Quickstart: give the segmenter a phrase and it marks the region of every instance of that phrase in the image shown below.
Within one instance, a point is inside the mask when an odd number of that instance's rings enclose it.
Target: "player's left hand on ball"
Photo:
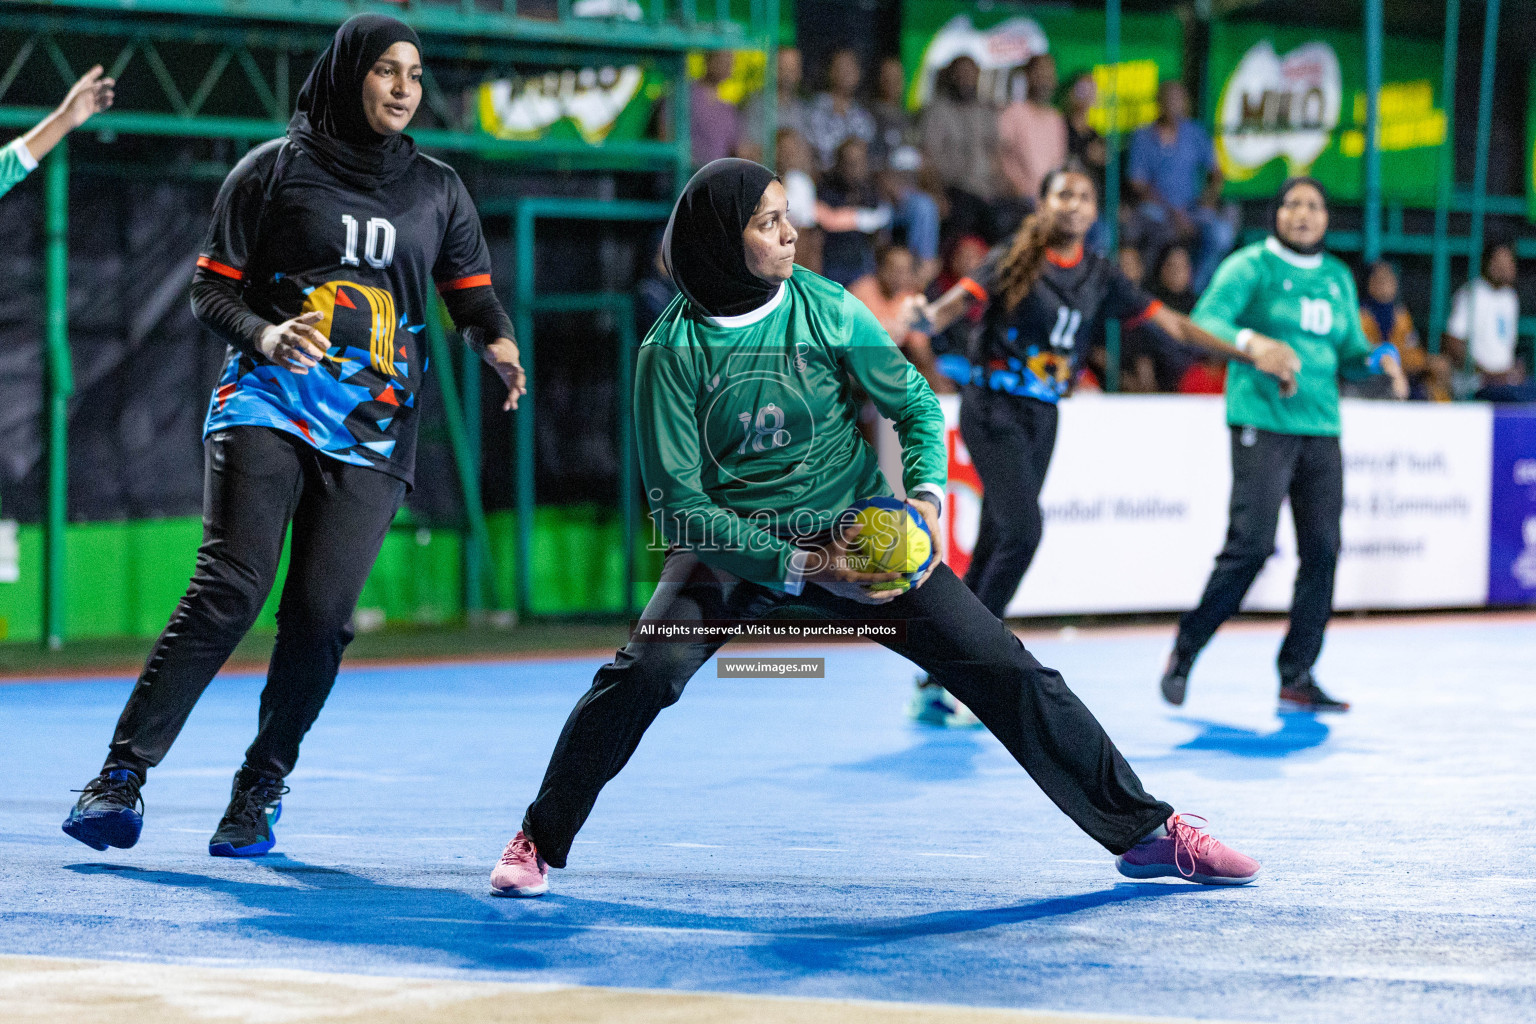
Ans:
[[[114,101],[115,80],[104,76],[104,70],[101,65],[95,65],[73,85],[60,105],[72,128],[78,128],[90,117],[111,107]]]
[[[485,346],[484,359],[499,375],[508,389],[508,395],[503,405],[503,411],[517,410],[519,398],[527,393],[525,372],[520,363],[520,355],[516,343],[510,338],[500,337]]]
[[[927,527],[935,545],[934,556],[929,561],[928,567],[918,576],[912,579],[909,589],[915,590],[920,587],[929,579],[940,563],[937,546],[939,534],[939,510],[926,499],[909,499],[905,502],[922,520]]]

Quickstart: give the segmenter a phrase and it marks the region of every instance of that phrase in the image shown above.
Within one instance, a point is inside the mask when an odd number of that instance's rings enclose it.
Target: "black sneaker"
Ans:
[[[274,847],[276,840],[271,826],[281,814],[281,796],[289,791],[281,778],[264,775],[244,765],[235,775],[230,803],[216,831],[209,842],[209,855],[223,857],[252,857],[264,855]]]
[[[1332,698],[1319,687],[1309,672],[1288,681],[1282,681],[1279,697],[1280,711],[1319,712],[1341,713],[1350,710],[1350,703]]]
[[[65,833],[98,851],[113,847],[126,849],[135,845],[141,835],[143,804],[140,789],[143,780],[131,769],[105,769],[82,789],[76,805],[61,827]]]
[[[1189,676],[1192,670],[1193,658],[1182,655],[1176,650],[1170,653],[1160,685],[1162,695],[1166,702],[1175,706],[1181,706],[1185,699]]]

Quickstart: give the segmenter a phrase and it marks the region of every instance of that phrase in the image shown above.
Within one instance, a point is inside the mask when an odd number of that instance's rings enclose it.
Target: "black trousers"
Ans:
[[[1327,622],[1331,616],[1334,581],[1340,547],[1340,525],[1343,506],[1343,467],[1338,437],[1279,434],[1245,427],[1231,428],[1232,484],[1228,536],[1197,607],[1182,617],[1175,649],[1191,659],[1207,644],[1221,624],[1237,612],[1243,598],[1273,551],[1282,500],[1290,497],[1299,557],[1288,632],[1277,659],[1282,682],[1310,671],[1321,652]]]
[[[1032,561],[1042,539],[1043,519],[1039,498],[1054,449],[1059,415],[1056,405],[1025,397],[1018,397],[972,385],[964,388],[960,420],[961,434],[984,488],[980,527],[965,582],[994,616],[1002,618]]]
[[[837,597],[811,584],[797,599],[708,567],[690,552],[675,550],[668,554],[658,587],[640,620],[754,620],[789,602],[844,620],[906,620],[905,640],[886,645],[931,673],[980,718],[1064,813],[1112,853],[1124,852],[1173,814],[1171,806],[1151,798],[1095,718],[1052,669],[1043,667],[942,563],[923,586],[882,605],[868,605]],[[631,642],[597,673],[591,688],[576,704],[558,740],[538,794],[525,815],[523,830],[549,864],[563,868],[573,839],[589,815],[602,787],[622,769],[659,712],[679,699],[689,679],[723,642]]]
[[[238,427],[213,434],[205,444],[204,538],[189,587],[155,645],[118,721],[105,767],[134,769],[141,777],[164,758],[202,693],[254,622],[274,582],[286,532],[292,523],[289,567],[277,615],[278,633],[260,703],[258,734],[245,755],[248,766],[280,778],[293,770],[301,740],[316,719],[333,685],[344,649],[353,637],[350,617],[406,488],[403,481],[373,469],[344,463],[321,453],[298,438],[266,427]]]

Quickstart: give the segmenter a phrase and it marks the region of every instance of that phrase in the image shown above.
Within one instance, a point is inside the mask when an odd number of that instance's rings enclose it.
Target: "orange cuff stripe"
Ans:
[[[439,291],[445,292],[475,287],[488,286],[492,284],[491,275],[487,273],[469,276],[446,282],[439,282],[438,287]]]
[[[200,255],[195,266],[237,281],[243,279],[243,272],[237,269],[216,261],[205,255]]]
[[[1150,320],[1164,305],[1162,301],[1154,299],[1141,313],[1125,321],[1123,325],[1125,329],[1132,329]]]
[[[989,299],[989,294],[986,289],[969,277],[964,277],[957,284],[964,289],[976,299],[979,301],[984,302]]]

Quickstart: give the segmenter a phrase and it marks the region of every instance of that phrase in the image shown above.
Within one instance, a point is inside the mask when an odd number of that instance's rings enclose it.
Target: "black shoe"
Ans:
[[[1181,706],[1185,699],[1189,676],[1192,670],[1193,658],[1182,655],[1176,650],[1170,653],[1160,685],[1162,695],[1166,702],[1175,706]]]
[[[1327,694],[1318,686],[1309,672],[1288,681],[1283,681],[1279,694],[1280,711],[1294,711],[1314,713],[1321,712],[1341,713],[1350,710],[1349,702],[1337,700]]]
[[[281,796],[289,791],[281,778],[262,774],[244,765],[235,775],[230,803],[216,831],[209,842],[209,855],[223,857],[256,857],[267,853],[276,845],[272,826],[281,812]]]
[[[76,805],[61,827],[65,833],[98,851],[113,847],[126,849],[135,845],[141,835],[143,803],[140,793],[142,779],[130,769],[105,769],[82,789]]]

